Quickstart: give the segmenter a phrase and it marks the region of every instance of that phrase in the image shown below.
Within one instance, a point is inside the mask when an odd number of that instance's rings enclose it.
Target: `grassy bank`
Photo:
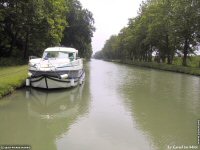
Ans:
[[[15,90],[15,89],[20,87],[24,85],[25,84],[25,80],[27,76],[27,65],[24,65],[22,66],[3,67],[0,67],[0,98],[1,98],[6,95],[10,93]]]
[[[193,75],[200,76],[200,68],[194,67],[185,67],[177,65],[171,64],[173,65],[164,64],[164,63],[148,62],[134,62],[130,60],[123,61],[117,60],[112,60],[112,62],[116,62],[121,63],[133,65],[137,66],[150,68],[162,70],[175,72],[188,74]]]
[[[191,56],[187,58],[187,63],[188,67],[196,67],[196,68],[200,67],[200,56]],[[175,57],[173,61],[173,64],[176,65],[181,66],[182,64],[182,58],[180,57]]]

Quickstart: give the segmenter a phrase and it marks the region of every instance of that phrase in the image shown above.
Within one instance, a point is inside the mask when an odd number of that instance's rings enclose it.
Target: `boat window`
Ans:
[[[45,53],[44,51],[43,58],[47,60],[48,59],[55,58],[53,59],[60,58],[69,58],[69,53],[65,52],[53,51],[46,51]]]
[[[74,53],[69,53],[69,57],[70,61],[73,61],[74,59]]]
[[[59,54],[58,58],[68,58],[69,56],[70,55],[66,52],[59,52]]]

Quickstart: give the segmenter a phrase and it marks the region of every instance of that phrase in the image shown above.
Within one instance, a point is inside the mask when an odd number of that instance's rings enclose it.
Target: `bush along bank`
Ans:
[[[27,65],[24,65],[22,66],[3,67],[0,67],[0,98],[2,98],[2,97],[11,93],[16,89],[21,87],[25,85],[25,80],[27,77]]]
[[[188,67],[181,66],[175,65],[171,65],[162,63],[150,62],[136,62],[129,60],[118,60],[116,61],[112,60],[115,62],[127,64],[143,67],[151,68],[156,69],[162,70],[175,72],[187,74],[193,75],[200,76],[200,68]]]

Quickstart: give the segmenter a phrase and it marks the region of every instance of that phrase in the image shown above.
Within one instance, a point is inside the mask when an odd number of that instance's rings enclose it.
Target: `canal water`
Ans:
[[[163,150],[179,148],[192,146],[196,149],[200,149],[198,142],[197,122],[200,117],[200,77],[136,67],[97,60],[93,60],[85,64],[86,75],[86,79],[84,84],[75,88],[63,90],[55,90],[51,91],[34,89],[24,89],[18,90],[11,95],[6,97],[0,101],[0,145],[30,145],[32,150]]]

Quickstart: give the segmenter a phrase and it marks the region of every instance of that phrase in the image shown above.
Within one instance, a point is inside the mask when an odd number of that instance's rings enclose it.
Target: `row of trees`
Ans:
[[[91,12],[86,9],[83,9],[81,3],[77,0],[15,0],[0,0],[0,57],[20,57],[26,59],[30,55],[41,55],[44,49],[51,46],[70,46],[75,48],[79,50],[81,57],[85,57],[90,58],[92,54],[91,39],[95,30],[94,26],[94,20]]]
[[[94,56],[95,58],[114,59],[130,59],[134,61],[152,61],[152,56],[154,53],[156,62],[163,62],[167,61],[168,65],[173,62],[174,56],[178,55],[183,57],[183,61],[182,63],[185,67],[187,64],[187,58],[189,54],[194,54],[194,51],[197,50],[200,40],[200,0],[148,0],[141,4],[137,17],[130,19],[128,26],[122,29],[118,35],[111,36],[109,40],[107,40],[102,50],[98,52]]]

